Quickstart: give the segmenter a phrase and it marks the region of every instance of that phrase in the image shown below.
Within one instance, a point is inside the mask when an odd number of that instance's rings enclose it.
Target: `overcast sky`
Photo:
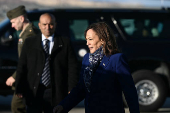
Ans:
[[[149,7],[151,6],[156,7],[162,7],[162,6],[166,7],[170,7],[170,0],[84,0],[87,1],[96,1],[109,2],[113,2],[126,3],[130,3],[135,4],[139,3]]]

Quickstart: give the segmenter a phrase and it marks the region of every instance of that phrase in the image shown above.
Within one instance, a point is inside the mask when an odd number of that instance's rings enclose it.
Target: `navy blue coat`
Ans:
[[[91,91],[92,92],[88,93],[84,83],[83,76],[84,70],[89,64],[89,54],[86,54],[83,59],[82,63],[81,76],[78,84],[65,99],[59,104],[63,106],[63,107],[65,111],[69,111],[71,109],[81,101],[85,98],[85,112],[88,113],[125,113],[123,104],[122,95],[122,91],[123,91],[129,107],[130,113],[140,113],[139,111],[139,107],[137,94],[133,79],[129,70],[129,67],[127,61],[123,53],[118,53],[113,55],[106,57],[108,56],[104,56],[98,68],[92,78],[91,87]]]

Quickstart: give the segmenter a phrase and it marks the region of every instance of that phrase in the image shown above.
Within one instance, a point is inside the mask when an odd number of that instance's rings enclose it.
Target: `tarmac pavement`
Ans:
[[[5,97],[4,96],[0,96],[0,113],[12,113],[10,110],[10,105],[12,97],[12,95],[9,95]],[[170,113],[170,98],[167,98],[166,101],[162,107],[163,108],[161,108],[156,112],[140,112],[143,113]],[[83,101],[79,103],[76,107],[72,109],[69,113],[85,113],[84,103]],[[126,107],[125,112],[128,113],[129,113],[129,111]]]

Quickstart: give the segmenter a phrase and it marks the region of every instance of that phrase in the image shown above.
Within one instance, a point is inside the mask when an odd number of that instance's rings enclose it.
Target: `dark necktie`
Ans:
[[[42,83],[46,86],[48,86],[50,83],[50,73],[49,60],[49,40],[47,39],[45,39],[44,52],[45,50],[45,61],[46,59],[45,63],[42,75]]]

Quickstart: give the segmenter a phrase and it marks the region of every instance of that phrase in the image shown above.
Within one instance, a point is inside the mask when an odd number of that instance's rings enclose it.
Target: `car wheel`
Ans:
[[[136,88],[137,90],[139,103],[140,111],[144,112],[147,111],[147,112],[152,111],[157,111],[164,103],[166,99],[167,95],[167,89],[165,84],[162,78],[157,74],[151,71],[147,70],[139,70],[141,71],[137,71],[132,74]]]

